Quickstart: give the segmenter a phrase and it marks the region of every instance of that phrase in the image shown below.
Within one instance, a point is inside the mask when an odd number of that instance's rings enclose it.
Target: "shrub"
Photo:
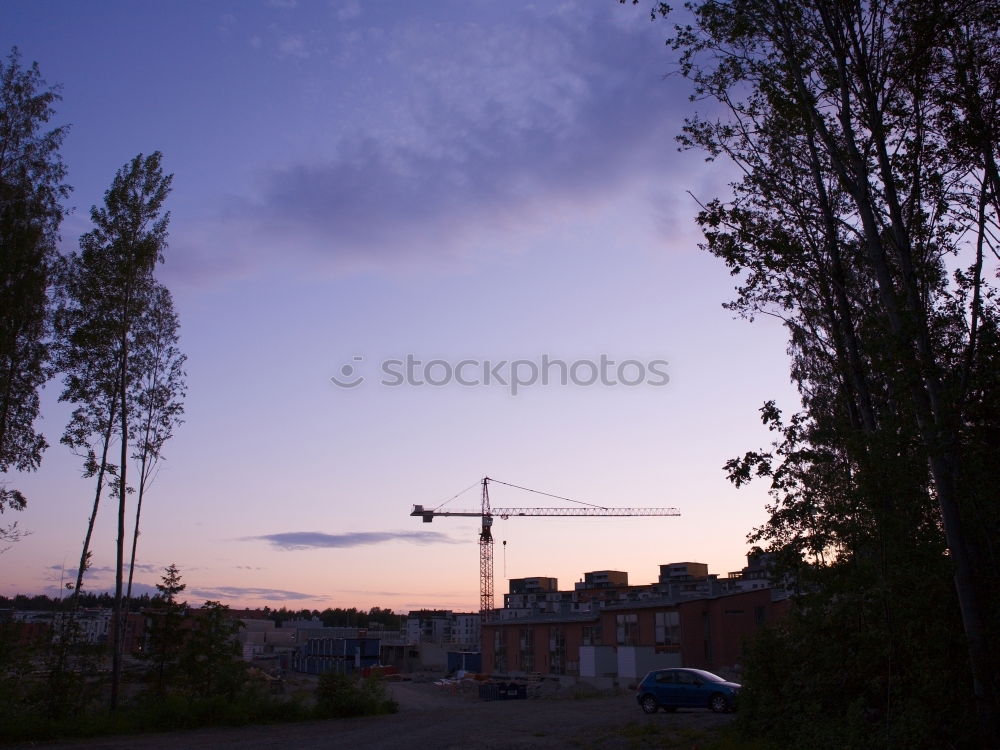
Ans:
[[[352,676],[332,672],[321,675],[315,694],[315,707],[316,715],[321,718],[360,716],[393,713],[398,709],[398,705],[390,696],[383,681],[372,677],[359,679]]]

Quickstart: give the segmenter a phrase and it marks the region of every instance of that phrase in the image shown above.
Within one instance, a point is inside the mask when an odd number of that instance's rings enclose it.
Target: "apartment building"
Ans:
[[[744,640],[766,624],[787,614],[790,603],[784,591],[768,581],[764,561],[750,557],[747,568],[722,578],[709,574],[706,564],[689,562],[662,565],[657,583],[628,587],[626,575],[612,570],[587,573],[571,592],[551,590],[514,594],[514,586],[505,598],[506,610],[497,610],[483,626],[482,651],[484,671],[495,673],[538,673],[596,679],[637,679],[653,668],[676,666],[699,667],[736,676],[739,671]]]
[[[418,610],[409,612],[406,622],[406,632],[407,642],[412,645],[423,643],[436,645],[460,650],[477,648],[480,640],[480,626],[481,618],[479,613],[457,613],[450,610]]]

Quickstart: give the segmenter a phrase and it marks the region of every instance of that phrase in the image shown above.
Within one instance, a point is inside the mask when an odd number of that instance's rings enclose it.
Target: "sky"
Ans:
[[[213,598],[234,606],[478,609],[478,518],[440,518],[427,525],[408,515],[415,503],[434,508],[466,489],[444,509],[479,509],[482,476],[588,503],[632,507],[676,507],[681,516],[650,518],[515,518],[494,524],[496,597],[501,602],[508,577],[549,576],[568,589],[589,570],[624,570],[636,584],[654,582],[661,564],[695,560],[721,575],[744,566],[748,532],[766,520],[767,486],[731,487],[722,468],[726,460],[770,443],[757,411],[768,398],[793,411],[799,402],[789,381],[784,330],[774,319],[740,320],[723,307],[736,283],[722,263],[699,248],[698,203],[726,194],[733,168],[678,149],[674,138],[695,111],[712,116],[710,103],[693,104],[668,45],[669,22],[651,21],[647,7],[602,0],[567,2],[220,0],[174,2],[11,0],[0,5],[0,50],[16,46],[62,94],[52,125],[70,124],[62,150],[72,191],[60,249],[72,253],[117,169],[137,154],[160,150],[173,180],[166,261],[156,272],[175,296],[187,373],[186,412],[144,502],[136,574],[139,591],[149,591],[171,562],[179,567],[192,605]],[[94,491],[80,461],[58,442],[71,411],[57,378],[45,387],[39,427],[51,444],[37,473],[4,477],[28,496],[27,510],[3,515],[31,534],[0,554],[0,595],[58,592],[75,575]],[[98,515],[87,590],[114,588],[114,505],[106,499]],[[493,507],[566,505],[562,502],[492,483]]]

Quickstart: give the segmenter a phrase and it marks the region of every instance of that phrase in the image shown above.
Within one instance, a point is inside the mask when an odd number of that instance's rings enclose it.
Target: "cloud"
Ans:
[[[92,566],[86,569],[85,578],[97,578],[114,575],[116,570],[113,566]],[[59,572],[64,581],[74,581],[77,575],[77,569],[66,567],[60,564],[53,564],[48,567],[48,571]],[[151,564],[143,564],[137,563],[135,566],[135,572],[151,574],[162,572],[164,566],[159,566]],[[55,580],[54,576],[50,576],[49,580]],[[127,577],[127,567],[124,575]]]
[[[337,594],[344,594],[368,596],[393,597],[409,597],[413,596],[413,592],[399,591],[384,591],[362,590],[338,589]],[[456,596],[455,592],[427,592],[422,595],[443,599]]]
[[[201,587],[189,589],[185,594],[201,597],[210,600],[220,600],[235,599],[239,600],[252,599],[275,601],[309,600],[320,598],[314,595],[300,592],[265,588],[226,586],[218,586],[216,587]]]
[[[309,53],[306,40],[302,36],[294,35],[281,38],[278,43],[278,48],[281,55],[303,59],[308,58],[310,53]]]
[[[343,22],[358,18],[361,14],[361,8],[357,0],[346,0],[348,1],[340,4],[332,4],[336,9],[335,14],[338,20]]]
[[[256,197],[237,200],[218,221],[245,251],[316,256],[346,267],[380,267],[440,260],[451,263],[472,253],[497,250],[474,246],[500,234],[546,225],[561,209],[614,194],[638,173],[664,173],[669,165],[679,116],[672,103],[682,96],[661,78],[668,60],[661,50],[665,27],[624,22],[607,10],[581,6],[568,13],[545,5],[482,19],[464,12],[451,19],[415,17],[384,20],[378,38],[369,33],[356,37],[359,62],[347,70],[351,83],[331,83],[325,98],[343,101],[344,122],[332,122],[326,152],[263,171]],[[303,54],[306,48],[288,36],[285,54]],[[630,18],[628,7],[612,10]]]
[[[322,548],[348,548],[397,541],[404,541],[421,545],[441,543],[456,544],[462,542],[439,532],[395,531],[397,532],[352,532],[336,535],[317,532],[294,532],[280,533],[243,538],[242,541],[267,541],[274,547],[285,550],[317,549]]]
[[[75,577],[77,573],[77,569],[68,567],[58,564],[53,564],[48,567],[48,570],[60,572],[64,574],[67,578],[71,576]],[[108,566],[92,566],[87,569],[88,573],[100,575],[101,574],[114,573],[115,568]]]
[[[153,597],[159,593],[154,585],[134,581],[132,585],[132,597],[139,597],[145,594]],[[72,581],[66,581],[70,584],[70,588],[63,587],[62,589],[55,585],[48,585],[43,588],[43,593],[53,598],[59,598],[67,595],[71,591]],[[84,587],[84,593],[97,595],[104,594],[114,595],[114,586],[102,585],[96,585],[92,584]]]

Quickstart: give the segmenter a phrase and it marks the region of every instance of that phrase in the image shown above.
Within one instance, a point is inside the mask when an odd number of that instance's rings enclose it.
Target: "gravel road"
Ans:
[[[347,748],[362,750],[401,748],[408,750],[500,750],[530,748],[577,748],[584,750],[654,747],[691,747],[701,732],[731,721],[733,717],[696,709],[646,715],[641,712],[630,690],[618,695],[577,698],[569,696],[552,696],[516,701],[480,701],[472,687],[463,692],[426,683],[399,682],[390,687],[401,708],[396,715],[236,728],[221,728],[22,746],[17,747],[90,748],[97,750],[161,750],[181,748],[196,750],[271,750],[279,748]]]

